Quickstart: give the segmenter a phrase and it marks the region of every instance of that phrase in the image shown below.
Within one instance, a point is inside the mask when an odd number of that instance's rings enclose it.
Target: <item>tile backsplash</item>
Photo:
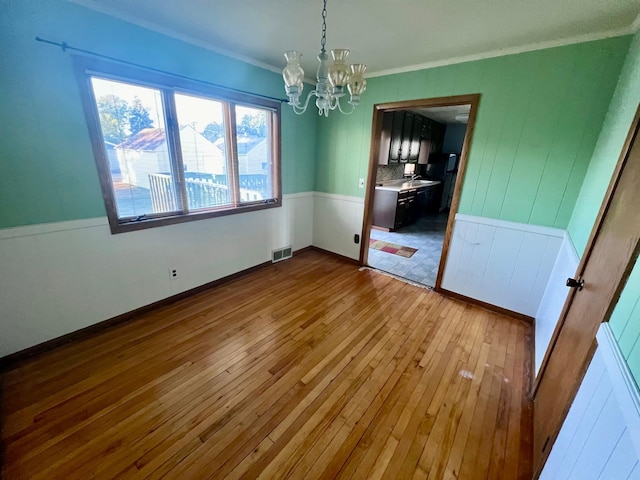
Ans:
[[[378,166],[377,170],[376,179],[376,183],[380,183],[403,178],[404,168],[404,164],[397,164],[399,165]]]

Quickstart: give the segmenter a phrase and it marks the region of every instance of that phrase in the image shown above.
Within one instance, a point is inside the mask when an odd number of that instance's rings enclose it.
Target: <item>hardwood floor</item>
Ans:
[[[531,478],[531,410],[526,395],[530,379],[530,325],[404,283],[374,271],[360,271],[355,266],[319,252],[308,252],[237,280],[145,314],[138,319],[49,352],[2,375],[2,473],[6,479],[169,478],[273,479],[277,478],[502,479]]]

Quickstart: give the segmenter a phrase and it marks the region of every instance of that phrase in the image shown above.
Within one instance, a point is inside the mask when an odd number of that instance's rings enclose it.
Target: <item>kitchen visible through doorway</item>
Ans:
[[[467,131],[471,104],[408,108],[382,112],[382,132],[380,137],[371,220],[370,241],[386,242],[417,251],[408,258],[382,249],[368,248],[368,265],[406,279],[435,288],[437,279],[465,138]]]

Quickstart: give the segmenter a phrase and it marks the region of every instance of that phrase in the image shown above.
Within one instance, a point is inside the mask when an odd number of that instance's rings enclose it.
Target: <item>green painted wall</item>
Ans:
[[[640,101],[640,33],[636,33],[632,42],[590,163],[568,229],[577,251],[583,253],[609,182]],[[640,264],[636,264],[610,320],[611,327],[638,385],[640,385]]]
[[[608,185],[640,100],[640,34],[636,34],[633,39],[614,94],[611,102],[579,195],[579,199],[570,220],[568,229],[577,251],[581,255],[585,247]]]
[[[320,119],[318,123],[316,191],[363,197],[365,191],[358,188],[358,179],[366,177],[370,143],[372,110],[374,104],[395,101],[474,93],[481,93],[482,97],[460,205],[460,213],[562,228],[567,226],[632,37],[627,36],[598,41],[370,79],[362,104],[354,114]]]
[[[636,263],[610,320],[610,325],[623,355],[627,362],[639,388],[640,388],[640,263]]]
[[[38,36],[152,67],[206,81],[270,96],[285,97],[280,75],[215,53],[60,0],[3,0],[0,18],[0,124],[3,130],[0,145],[0,228],[101,216],[106,215],[74,73],[70,54],[33,40]],[[314,190],[314,177],[316,114],[309,112],[301,118],[296,116],[284,104],[282,119],[283,192],[290,193]]]

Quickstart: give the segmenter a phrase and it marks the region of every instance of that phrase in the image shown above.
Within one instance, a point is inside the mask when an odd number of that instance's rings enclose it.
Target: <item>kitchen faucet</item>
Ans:
[[[411,175],[411,181],[413,181],[417,179],[421,178],[421,176],[416,174],[412,174],[414,175]]]

